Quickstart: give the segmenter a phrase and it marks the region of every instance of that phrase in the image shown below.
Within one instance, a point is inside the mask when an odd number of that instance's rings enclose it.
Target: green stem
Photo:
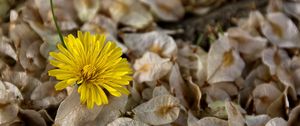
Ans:
[[[63,46],[66,47],[64,42],[62,34],[57,22],[56,15],[55,17],[54,11],[53,0],[50,0],[51,10],[54,22],[56,27],[57,33],[58,33]]]

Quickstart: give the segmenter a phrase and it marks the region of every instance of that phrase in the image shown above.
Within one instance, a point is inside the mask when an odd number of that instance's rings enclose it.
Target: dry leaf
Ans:
[[[188,126],[229,126],[227,121],[219,119],[220,118],[210,117],[205,117],[199,120],[190,113],[188,115]]]
[[[21,108],[19,115],[22,120],[25,121],[25,124],[30,125],[43,126],[47,126],[46,122],[45,121],[42,117],[41,114],[36,111],[32,110],[22,110]]]
[[[135,108],[134,107],[133,111],[135,114],[134,118],[135,120],[139,120],[146,123],[153,125],[158,125],[167,124],[172,122],[176,120],[178,117],[180,109],[179,106],[180,106],[179,101],[178,99],[170,95],[161,95],[163,96],[158,96],[154,98],[153,98],[147,102],[141,104]]]
[[[247,126],[265,126],[265,125],[271,118],[267,115],[258,115],[254,116],[250,115],[252,116],[246,116],[245,119]]]
[[[291,110],[291,111],[289,115],[288,124],[288,126],[296,126],[300,125],[299,119],[300,117],[300,105],[299,105],[295,107]]]
[[[74,8],[76,9],[77,13],[78,16],[81,21],[83,22],[91,20],[96,14],[98,11],[100,7],[100,1],[96,0],[77,0],[73,1],[74,3]]]
[[[245,120],[238,107],[234,104],[232,102],[226,101],[225,104],[226,111],[228,115],[228,122],[230,126],[244,126],[245,122]]]
[[[126,104],[128,100],[128,96],[124,95],[120,97],[110,97],[109,100],[109,104],[103,106],[102,109],[95,119],[92,121],[87,123],[87,125],[91,125],[92,126],[96,125],[101,126],[110,125],[107,123],[109,123],[115,120],[121,116],[125,111]]]
[[[282,13],[278,12],[276,13],[271,13],[267,14],[267,20],[262,23],[262,33],[268,38],[271,43],[280,47],[287,48],[291,48],[300,47],[300,39],[299,32],[296,25],[285,15]]]
[[[299,8],[300,4],[299,2],[287,1],[286,0],[283,4],[283,10],[287,13],[293,16],[299,20],[300,20],[300,12]]]
[[[228,38],[224,36],[221,37],[221,38],[212,44],[208,54],[207,69],[207,79],[209,83],[215,83],[220,82],[233,81],[238,78],[241,74],[245,64],[243,60],[239,55],[238,52],[229,45]]]
[[[169,91],[162,85],[160,86],[158,86],[153,89],[153,92],[152,95],[153,93],[152,97],[155,97],[163,95],[171,95]]]
[[[256,87],[252,93],[254,100],[254,105],[256,112],[256,113],[261,114],[265,114],[267,111],[267,109],[271,104],[273,102],[281,95],[281,93],[274,85],[270,84],[262,84],[257,86]]]
[[[67,0],[69,1],[61,0],[54,0],[53,3],[55,7],[55,15],[59,26],[61,30],[73,30],[77,28],[79,27],[75,21],[76,14],[75,11],[73,4],[73,0]],[[35,3],[34,3],[38,10],[39,14],[41,17],[44,23],[44,26],[48,27],[51,30],[55,30],[55,27],[52,15],[51,13],[50,2],[46,2],[42,0],[34,0]]]
[[[208,104],[213,102],[216,101],[222,101],[229,100],[231,99],[228,93],[222,89],[215,86],[208,86],[210,87],[206,87],[202,89],[204,95],[205,93],[206,95],[206,101]]]
[[[177,21],[183,17],[185,12],[183,11],[185,11],[182,5],[180,0],[162,0],[164,1],[158,0],[140,0],[143,2],[147,5],[150,6],[151,11],[161,20],[166,21]]]
[[[6,38],[7,37],[2,36],[0,41],[0,57],[2,57],[1,55],[8,56],[16,61],[17,61],[17,56],[16,52],[13,47],[12,44],[13,44],[10,39]]]
[[[109,1],[109,5],[108,11],[112,18],[113,19],[116,21],[129,26],[140,29],[141,28],[143,28],[150,24],[153,20],[151,13],[149,13],[143,5],[137,0],[111,0],[113,1]]]
[[[19,106],[16,104],[0,104],[0,125],[5,125],[7,123],[14,121],[15,118],[17,118],[17,115],[19,111]]]
[[[245,58],[251,61],[255,60],[258,58],[260,58],[262,50],[264,49],[267,43],[267,41],[266,39],[259,36],[253,36],[249,33],[244,30],[240,28],[230,28],[232,29],[228,29],[227,33],[230,40],[230,44],[240,52],[242,53]]]
[[[260,36],[260,27],[261,23],[265,20],[261,12],[257,11],[253,11],[249,13],[249,17],[247,19],[243,19],[239,20],[238,25],[240,28],[246,31],[252,35],[253,36]]]
[[[275,48],[267,48],[266,50],[265,48],[262,54],[262,59],[263,63],[269,67],[270,73],[271,75],[275,75],[277,71],[278,67],[279,67],[284,64],[290,60],[289,56],[288,56],[287,52],[281,49]]]
[[[92,109],[89,109],[84,105],[80,103],[80,97],[77,91],[78,90],[73,90],[72,94],[65,99],[60,105],[57,111],[57,116],[56,114],[54,125],[67,126],[78,126],[83,125],[95,119],[100,112],[102,110],[103,106],[96,106]]]
[[[284,119],[277,117],[275,118],[274,118],[268,121],[268,123],[264,126],[288,126],[286,121]]]
[[[175,94],[175,95],[179,100],[181,105],[185,106],[183,107],[188,107],[188,104],[185,98],[186,97],[184,96],[189,94],[187,85],[185,83],[183,79],[180,71],[179,68],[178,64],[174,64],[171,69],[171,71],[169,77],[170,92]]]
[[[145,52],[150,51],[158,54],[162,57],[166,57],[170,58],[177,55],[177,46],[173,38],[162,32],[158,31],[153,31],[151,32],[139,34],[125,34],[122,36],[124,40],[125,44],[134,54],[135,55],[140,56],[144,54]]]
[[[130,118],[127,118],[123,117],[121,118],[115,119],[115,120],[107,125],[108,126],[148,126],[148,125],[142,122],[134,120]]]
[[[150,52],[146,52],[143,56],[142,58],[136,60],[133,66],[136,72],[135,71],[134,77],[139,81],[137,82],[155,81],[161,78],[167,74],[170,70],[172,66],[172,64],[169,59],[164,59],[155,53]]]

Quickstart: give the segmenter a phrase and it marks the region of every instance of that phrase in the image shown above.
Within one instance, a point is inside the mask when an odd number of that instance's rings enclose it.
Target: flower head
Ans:
[[[77,39],[73,35],[69,35],[64,38],[65,47],[61,44],[57,45],[59,52],[50,52],[50,54],[54,59],[49,61],[52,65],[57,67],[57,69],[53,69],[48,72],[50,76],[55,76],[60,82],[55,85],[55,90],[61,90],[71,85],[75,84],[79,85],[78,91],[80,94],[80,100],[83,104],[87,104],[87,108],[93,108],[94,104],[100,105],[108,103],[108,99],[105,90],[114,96],[120,97],[122,93],[129,94],[129,92],[124,86],[129,84],[132,77],[128,75],[133,73],[127,60],[121,57],[123,51],[113,42],[105,42],[105,35],[92,35],[88,32],[86,33],[78,32]]]

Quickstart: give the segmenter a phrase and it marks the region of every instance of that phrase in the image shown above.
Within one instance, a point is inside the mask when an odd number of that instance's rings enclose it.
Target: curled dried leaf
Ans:
[[[268,49],[264,49],[264,51],[262,53],[262,60],[265,65],[269,67],[269,70],[271,75],[275,75],[277,71],[277,69],[283,65],[290,60],[289,56],[288,56],[287,52],[281,49],[275,48],[266,48]]]
[[[147,5],[150,6],[151,11],[161,20],[168,21],[176,21],[183,17],[185,12],[180,0],[162,0],[164,1],[158,0],[140,0],[143,2]]]
[[[113,0],[109,2],[109,6],[108,11],[112,18],[113,19],[116,21],[129,26],[136,28],[143,28],[150,24],[153,20],[153,18],[152,16],[140,2],[136,0]]]
[[[0,80],[0,104],[1,104],[18,103],[22,101],[23,99],[23,97],[20,91],[16,86],[11,83],[3,81]]]
[[[170,70],[172,66],[172,64],[169,59],[164,59],[155,53],[150,52],[146,52],[143,56],[142,58],[136,60],[133,67],[136,71],[134,75],[137,79],[140,82],[151,81],[155,81],[161,78],[167,74]]]
[[[247,126],[265,126],[265,125],[271,118],[267,115],[259,115],[255,116],[246,116],[245,119]]]
[[[169,58],[173,56],[176,56],[177,52],[177,46],[173,38],[162,32],[156,31],[152,31],[152,32],[137,34],[124,34],[123,37],[125,44],[135,55],[139,56],[143,55],[146,51],[150,51],[158,54],[162,57],[167,57]]]
[[[108,124],[108,126],[148,126],[148,125],[142,122],[134,120],[130,118],[126,118],[122,117],[122,118],[115,119],[114,121]]]
[[[188,119],[188,126],[229,126],[227,121],[214,117],[205,117],[199,120],[190,113],[189,112]]]
[[[283,4],[283,10],[287,13],[293,16],[299,20],[300,20],[300,9],[299,11],[300,4],[299,2],[287,1],[286,0]]]
[[[128,96],[124,95],[120,97],[110,97],[109,102],[110,100],[109,104],[105,105],[97,116],[94,120],[88,123],[88,124],[92,126],[93,125],[99,125],[101,126],[108,125],[112,124],[109,122],[115,122],[124,112],[125,114],[125,108],[128,100]]]
[[[245,122],[245,120],[242,114],[239,109],[239,107],[238,107],[234,104],[232,102],[226,101],[225,104],[226,111],[228,115],[228,122],[230,126],[244,126]]]
[[[275,118],[274,118],[268,121],[266,125],[264,126],[288,126],[286,121],[282,118],[277,117]]]
[[[228,36],[230,40],[230,44],[243,54],[245,58],[250,60],[251,61],[252,61],[260,57],[261,55],[262,50],[264,49],[267,43],[267,40],[264,38],[257,36],[251,36],[250,33],[249,33],[244,30],[240,28],[232,28],[227,31],[228,32]]]
[[[46,122],[42,116],[41,115],[41,114],[36,111],[32,110],[22,110],[21,108],[19,115],[20,118],[24,121],[25,121],[25,124],[27,124],[39,126],[47,126]]]
[[[210,49],[208,54],[207,69],[207,79],[209,83],[215,83],[220,82],[233,81],[238,78],[241,74],[243,69],[244,69],[245,64],[243,60],[239,55],[238,52],[229,45],[229,41],[227,37],[223,36],[221,38],[212,44],[211,49]]]
[[[0,104],[0,125],[5,125],[7,123],[14,121],[15,118],[17,118],[17,115],[19,111],[19,106],[16,104]]]
[[[281,93],[274,85],[270,84],[263,84],[256,86],[257,87],[253,90],[252,94],[254,98],[254,106],[257,114],[263,114],[267,112],[267,109],[273,101],[274,102],[281,94]]]
[[[0,58],[3,56],[1,55],[8,56],[16,61],[17,61],[17,56],[16,52],[13,47],[12,44],[11,40],[3,36],[2,36],[0,40]]]
[[[146,123],[153,125],[159,125],[171,123],[177,119],[180,111],[180,107],[179,100],[176,98],[170,95],[161,95],[163,96],[158,96],[154,98],[153,98],[147,102],[141,104],[135,108],[134,107],[133,111],[135,114],[134,118],[135,120],[139,120]]]
[[[165,87],[161,85],[162,86],[158,86],[153,89],[153,92],[152,95],[153,93],[152,97],[155,97],[163,95],[170,95],[170,93]]]
[[[289,113],[288,126],[295,126],[300,125],[299,119],[300,117],[300,105],[297,106],[291,110],[290,115]]]
[[[271,13],[267,14],[267,20],[263,22],[261,27],[262,31],[263,34],[269,39],[271,43],[280,47],[287,48],[291,48],[300,47],[300,39],[299,32],[296,25],[285,15],[282,13],[278,12],[276,13]]]
[[[57,111],[57,116],[56,114],[54,125],[63,125],[74,126],[83,125],[90,121],[94,120],[100,112],[101,111],[103,106],[96,106],[92,109],[88,109],[86,106],[81,104],[80,101],[80,97],[77,91],[78,90],[73,90],[72,94],[67,97],[60,105]]]
[[[96,14],[98,11],[100,7],[100,1],[96,0],[77,0],[72,2],[74,2],[74,8],[76,9],[78,16],[80,19],[80,20],[84,22],[87,21],[91,20]]]

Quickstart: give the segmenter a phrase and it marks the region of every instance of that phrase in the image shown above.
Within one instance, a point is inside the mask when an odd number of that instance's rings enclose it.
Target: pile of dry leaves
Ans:
[[[57,82],[55,78],[49,77],[47,71],[54,68],[48,62],[50,58],[48,52],[56,50],[56,44],[59,40],[52,17],[49,2],[44,0],[1,0],[0,5],[1,20],[0,36],[0,125],[21,125],[44,126],[48,125],[63,126],[100,126],[104,125],[113,126],[137,126],[160,125],[169,126],[173,125],[186,126],[288,126],[300,125],[300,108],[298,96],[300,95],[300,36],[299,30],[300,12],[300,0],[270,0],[266,14],[255,11],[251,12],[247,18],[238,20],[238,25],[220,33],[218,38],[211,46],[207,53],[200,47],[179,39],[174,39],[171,35],[178,32],[162,29],[157,25],[155,21],[176,22],[183,18],[185,13],[204,14],[221,5],[226,0],[69,0],[54,0],[55,6],[55,11],[59,25],[64,34],[73,34],[78,30],[106,34],[109,40],[117,42],[132,65],[134,72],[134,79],[128,88],[131,92],[130,96],[114,97],[109,97],[109,104],[88,109],[85,105],[80,105],[79,94],[71,87],[62,91],[55,91],[54,86]]]

